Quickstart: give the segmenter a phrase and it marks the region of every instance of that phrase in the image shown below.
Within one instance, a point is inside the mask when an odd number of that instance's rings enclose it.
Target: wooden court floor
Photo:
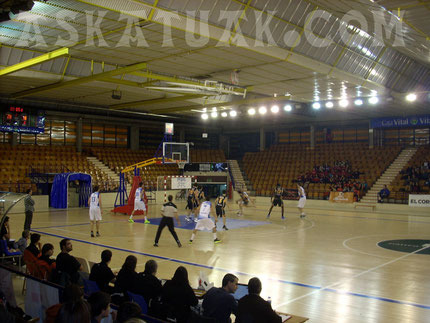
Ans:
[[[113,251],[112,268],[119,270],[127,255],[134,254],[138,259],[138,271],[142,271],[147,260],[153,258],[159,262],[158,278],[169,279],[180,264],[188,269],[191,285],[197,287],[199,271],[204,271],[216,286],[220,286],[223,275],[228,272],[236,274],[240,283],[247,283],[251,277],[258,276],[263,282],[262,297],[271,297],[273,307],[280,311],[310,318],[309,322],[402,322],[407,323],[430,322],[430,254],[407,253],[380,248],[377,243],[384,240],[405,239],[430,239],[430,217],[396,215],[356,212],[345,212],[309,209],[306,218],[300,219],[296,209],[286,208],[286,221],[280,220],[280,208],[273,210],[270,222],[265,219],[269,205],[259,205],[245,209],[245,216],[238,218],[234,205],[226,212],[229,218],[251,225],[218,232],[222,243],[214,245],[210,232],[199,232],[192,245],[187,244],[192,231],[180,228],[176,229],[183,244],[182,248],[177,247],[167,228],[163,232],[158,248],[153,247],[157,225],[139,223],[129,224],[126,216],[114,215],[104,208],[101,229],[101,237],[91,239],[88,218],[88,209],[74,209],[35,213],[32,229],[42,234],[42,243],[51,242],[55,247],[55,256],[59,251],[58,243],[63,236],[73,239],[73,254],[98,263],[101,251],[108,248]],[[24,215],[11,213],[11,228],[13,237],[19,238],[24,220]],[[159,217],[159,206],[150,205],[149,218]],[[177,203],[181,214],[185,214],[184,203]]]

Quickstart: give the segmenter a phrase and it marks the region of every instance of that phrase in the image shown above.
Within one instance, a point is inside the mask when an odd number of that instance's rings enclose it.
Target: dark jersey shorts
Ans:
[[[274,206],[282,206],[283,204],[283,202],[281,198],[280,197],[276,197],[272,200],[274,201],[272,202]]]
[[[225,211],[223,207],[219,205],[216,205],[216,214],[219,218],[220,217],[225,215]]]

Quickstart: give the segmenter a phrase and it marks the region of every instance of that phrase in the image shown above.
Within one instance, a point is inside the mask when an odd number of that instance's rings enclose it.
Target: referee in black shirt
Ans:
[[[174,229],[173,217],[175,217],[177,221],[178,226],[182,225],[181,224],[179,219],[176,205],[172,201],[174,196],[170,195],[168,197],[168,202],[163,205],[161,209],[162,218],[157,231],[155,239],[154,247],[158,247],[158,242],[162,232],[165,226],[168,226],[168,228],[177,243],[178,247],[182,247],[178,237]]]

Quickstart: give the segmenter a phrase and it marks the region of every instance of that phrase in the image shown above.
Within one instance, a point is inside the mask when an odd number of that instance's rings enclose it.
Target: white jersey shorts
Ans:
[[[298,203],[297,207],[300,208],[304,208],[304,207],[306,203],[306,197],[301,197],[298,202]]]
[[[215,226],[214,222],[209,218],[202,218],[204,219],[199,219],[196,224],[195,229],[198,230],[212,230]]]
[[[144,202],[140,200],[135,200],[134,203],[134,211],[139,210],[147,211],[146,210],[146,206]]]
[[[89,213],[90,221],[100,221],[102,220],[101,211],[99,207],[90,207]]]

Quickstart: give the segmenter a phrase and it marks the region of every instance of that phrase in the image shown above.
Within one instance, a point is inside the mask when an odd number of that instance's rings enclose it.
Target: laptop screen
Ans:
[[[237,300],[241,299],[244,296],[248,294],[248,285],[239,283],[236,291],[233,295],[233,297]]]

